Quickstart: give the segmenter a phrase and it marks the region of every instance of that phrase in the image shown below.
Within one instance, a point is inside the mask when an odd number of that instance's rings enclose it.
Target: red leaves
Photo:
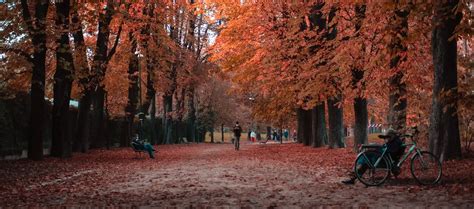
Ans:
[[[383,186],[366,188],[360,184],[353,186],[342,185],[340,182],[352,168],[355,156],[351,149],[334,149],[305,147],[299,144],[249,144],[242,142],[241,151],[234,151],[230,144],[173,145],[159,146],[157,159],[153,160],[147,158],[137,159],[131,149],[125,148],[110,150],[95,150],[88,154],[76,154],[72,159],[62,160],[49,158],[41,162],[24,160],[0,162],[0,206],[72,206],[81,205],[102,206],[113,205],[130,206],[151,205],[163,207],[218,206],[228,205],[257,207],[298,205],[307,207],[319,205],[345,205],[398,206],[405,206],[413,202],[400,200],[418,200],[412,204],[425,206],[437,205],[436,199],[448,206],[458,206],[472,202],[472,196],[474,185],[474,158],[457,161],[444,162],[444,170],[443,182],[439,185],[429,187],[416,184],[411,175],[407,166],[403,167],[401,177],[390,180]],[[384,198],[388,201],[377,201]]]

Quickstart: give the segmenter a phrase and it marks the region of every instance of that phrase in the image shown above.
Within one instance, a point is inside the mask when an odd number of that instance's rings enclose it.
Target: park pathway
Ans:
[[[456,179],[450,179],[440,185],[432,187],[419,187],[409,176],[406,168],[404,172],[405,176],[397,180],[392,180],[383,186],[367,188],[360,184],[349,186],[338,183],[344,178],[354,159],[354,154],[348,149],[330,150],[326,148],[315,149],[297,144],[259,144],[243,143],[240,151],[233,151],[231,144],[206,144],[168,145],[158,147],[157,159],[137,158],[129,149],[97,150],[91,153],[75,155],[72,159],[62,160],[48,158],[42,162],[33,162],[25,160],[0,162],[0,178],[0,206],[81,206],[85,205],[98,206],[148,206],[185,208],[196,207],[207,207],[294,208],[306,208],[319,206],[350,207],[419,207],[474,208],[473,181],[458,184]],[[462,178],[461,174],[452,174],[452,178]],[[463,162],[474,166],[473,159]]]

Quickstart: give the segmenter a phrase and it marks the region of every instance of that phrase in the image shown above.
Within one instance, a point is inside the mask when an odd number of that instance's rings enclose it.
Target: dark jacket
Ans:
[[[236,125],[233,130],[234,134],[234,136],[239,137],[241,136],[242,128],[238,125]]]

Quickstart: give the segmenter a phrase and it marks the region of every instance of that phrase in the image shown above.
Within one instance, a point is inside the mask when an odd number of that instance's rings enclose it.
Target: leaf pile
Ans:
[[[225,205],[255,207],[307,207],[324,205],[328,206],[383,207],[393,206],[404,207],[424,207],[428,206],[445,207],[474,207],[474,158],[468,156],[462,160],[445,162],[442,184],[429,187],[417,185],[410,175],[407,166],[403,167],[401,178],[388,180],[383,186],[367,188],[359,183],[353,186],[347,186],[340,183],[347,175],[355,158],[355,154],[349,149],[334,149],[305,147],[299,144],[243,144],[240,151],[233,151],[231,144],[211,144],[167,145],[158,147],[157,159],[139,158],[128,148],[108,150],[95,150],[87,154],[76,154],[73,158],[64,160],[49,158],[40,162],[26,160],[8,161],[0,161],[0,207],[49,206],[121,206],[130,207],[147,205],[165,207],[220,207]]]

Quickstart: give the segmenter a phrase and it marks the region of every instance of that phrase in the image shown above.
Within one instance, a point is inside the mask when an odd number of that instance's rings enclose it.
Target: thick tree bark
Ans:
[[[441,3],[437,3],[434,21],[435,25],[432,32],[432,51],[434,67],[434,81],[432,107],[431,113],[429,134],[430,150],[432,152],[442,160],[461,158],[461,147],[459,131],[459,124],[457,110],[457,101],[458,97],[457,86],[457,39],[453,38],[455,30],[461,19],[462,13],[455,13],[458,0],[452,0]]]
[[[354,98],[354,104],[353,102],[355,120],[354,127],[354,150],[356,150],[359,145],[368,143],[368,118],[367,99],[362,96],[360,91],[364,91],[364,83],[362,86],[356,98]],[[356,69],[352,69],[353,83],[353,88],[357,90],[358,83],[362,80],[364,75],[364,71]]]
[[[22,12],[23,18],[27,25],[34,49],[33,54],[33,66],[31,82],[31,109],[29,125],[28,148],[28,159],[41,160],[43,157],[43,141],[45,117],[45,75],[46,53],[47,50],[46,45],[46,18],[49,5],[49,0],[36,0],[34,21],[29,10],[29,8],[27,0],[21,0]]]
[[[341,82],[336,78],[332,78],[331,81],[333,85],[333,89],[334,87],[338,93],[328,100],[328,110],[329,132],[329,148],[340,148],[345,147],[344,136],[343,114],[343,110],[342,106],[336,105],[342,101],[342,91],[339,87]],[[332,24],[328,24],[330,27],[327,28],[325,36],[328,40],[334,40],[337,36],[338,31],[337,30],[337,23],[334,18],[338,9],[337,7],[332,6],[328,14],[328,19],[327,17],[329,23],[333,22]]]
[[[332,148],[340,148],[345,147],[344,136],[343,115],[343,108],[338,106],[337,104],[342,101],[342,96],[337,96],[330,99],[328,99],[328,106],[329,128],[329,147]]]
[[[196,141],[196,111],[194,103],[194,96],[195,92],[194,88],[189,88],[191,89],[188,89],[188,101],[187,105],[188,113],[187,119],[188,133],[188,140],[194,142]],[[223,129],[223,124],[222,127]]]
[[[303,114],[304,109],[300,108],[298,108],[296,109],[297,123],[297,142],[299,143],[303,143],[303,133],[304,125],[303,127],[304,121],[304,112]],[[267,136],[268,138],[268,135]]]
[[[108,51],[108,46],[110,31],[110,24],[114,11],[114,4],[115,4],[113,0],[107,0],[107,4],[105,13],[100,13],[99,18],[96,48],[93,60],[92,67],[92,72],[94,76],[93,81],[93,91],[91,94],[92,103],[93,107],[92,112],[92,118],[93,125],[91,128],[91,147],[99,148],[105,146],[106,140],[104,136],[104,111],[105,91],[105,87],[102,82],[104,78],[107,65]]]
[[[146,58],[147,81],[146,88],[147,86],[146,97],[141,109],[150,115],[150,143],[157,144],[156,116],[156,99],[155,78],[155,68],[154,68],[156,61],[155,55],[150,52],[149,44],[151,36],[151,26],[148,22],[145,27],[140,31],[144,38],[143,47],[146,52],[147,60]],[[154,18],[154,5],[147,1],[146,2],[147,6],[143,10],[144,16],[148,16],[150,18]]]
[[[142,107],[142,110],[150,115],[150,142],[153,144],[157,143],[156,142],[156,137],[157,133],[155,128],[156,124],[156,91],[154,85],[154,73],[150,63],[148,63],[147,66],[147,87],[146,98],[144,103]]]
[[[403,80],[404,72],[399,66],[406,61],[406,57],[402,54],[406,54],[407,48],[403,40],[407,38],[408,34],[408,16],[410,12],[408,8],[396,10],[393,15],[391,21],[393,33],[394,34],[389,45],[389,49],[392,57],[390,61],[390,69],[394,71],[394,75],[389,79],[389,116],[388,120],[391,127],[396,130],[401,131],[406,127],[406,112],[407,104],[406,85]]]
[[[222,122],[221,127],[221,142],[224,143],[224,125]]]
[[[164,109],[163,124],[163,138],[164,144],[170,144],[172,141],[172,134],[173,128],[172,130],[173,125],[172,124],[173,122],[171,113],[173,110],[172,111],[173,98],[172,94],[170,95],[164,95],[163,98]]]
[[[151,105],[152,105],[150,109],[150,119],[151,135],[151,139],[150,139],[152,144],[158,144],[157,139],[156,121],[156,97],[155,95],[152,99]]]
[[[259,141],[261,140],[260,127],[258,124],[256,127],[256,140]]]
[[[368,142],[368,114],[367,103],[367,99],[359,97],[354,99],[354,112],[355,116],[354,135],[354,148],[357,148],[359,144],[367,144]]]
[[[56,16],[57,14],[56,24],[57,28],[61,31],[60,36],[57,40],[58,46],[56,53],[57,64],[56,65],[56,71],[54,77],[54,102],[52,112],[52,138],[51,155],[55,157],[60,157],[62,158],[71,157],[72,151],[71,141],[69,131],[70,112],[69,105],[72,87],[74,70],[74,66],[69,39],[69,22],[70,0],[64,0],[59,3],[56,3]]]
[[[79,109],[77,118],[76,122],[76,126],[75,133],[76,133],[74,141],[74,151],[85,153],[88,152],[89,148],[89,141],[90,119],[90,108],[91,100],[89,92],[86,91],[84,95],[80,98],[79,103]]]
[[[81,20],[79,18],[77,1],[74,1],[74,8],[72,12],[72,27],[74,28],[72,32],[74,40],[75,52],[74,57],[76,65],[75,68],[76,72],[75,74],[78,81],[79,87],[81,90],[81,96],[79,100],[79,109],[77,117],[75,132],[74,146],[74,151],[86,153],[89,148],[89,142],[90,110],[91,100],[90,71],[87,60],[87,48],[85,45]]]
[[[326,144],[327,140],[326,120],[325,119],[325,104],[324,102],[315,106],[312,110],[312,146],[315,147],[320,147]]]
[[[130,135],[127,137],[130,138],[135,134],[133,130],[134,123],[134,119],[137,112],[139,92],[139,79],[138,70],[139,64],[138,55],[136,54],[137,46],[137,41],[132,30],[129,33],[129,40],[131,45],[130,52],[129,64],[128,69],[128,78],[129,82],[128,91],[128,100],[125,109],[126,116],[128,121],[128,132]],[[139,136],[142,137],[144,136]]]
[[[312,141],[311,143],[313,137],[312,136],[312,111],[310,110],[303,110],[303,127],[302,139],[303,145],[307,146],[311,145]]]
[[[267,140],[272,138],[272,130],[270,129],[273,129],[269,126],[266,127],[266,132],[267,136],[266,139],[267,137],[266,141]],[[302,122],[301,124],[303,124]]]
[[[360,144],[364,144],[368,143],[368,118],[367,99],[362,95],[365,90],[365,84],[363,80],[364,76],[364,70],[355,68],[351,69],[352,77],[352,88],[357,92],[357,96],[354,99],[354,104],[353,102],[355,120],[354,123],[354,150],[356,150]],[[355,9],[356,17],[355,29],[356,35],[354,36],[358,37],[361,28],[364,20],[365,19],[366,5],[356,5]],[[364,52],[365,48],[360,51]]]
[[[214,143],[214,128],[211,128],[210,131],[210,137],[211,143]]]

